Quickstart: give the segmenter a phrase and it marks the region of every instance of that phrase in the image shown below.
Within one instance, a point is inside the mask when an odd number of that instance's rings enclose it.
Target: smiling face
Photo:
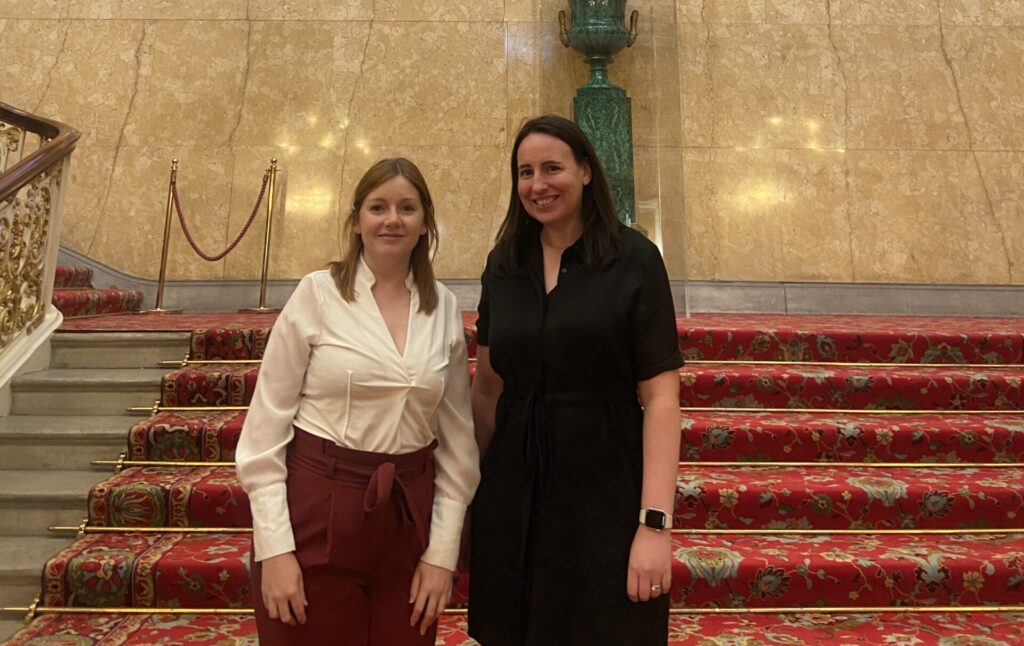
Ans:
[[[537,132],[525,136],[516,152],[518,197],[527,213],[543,225],[560,227],[582,226],[582,197],[584,188],[591,181],[591,167],[586,161],[577,162],[569,145],[557,137]]]
[[[361,237],[364,256],[371,266],[381,263],[401,263],[408,265],[414,248],[422,236],[427,234],[424,209],[418,190],[405,177],[395,176],[381,184],[367,194],[360,207],[353,231]]]

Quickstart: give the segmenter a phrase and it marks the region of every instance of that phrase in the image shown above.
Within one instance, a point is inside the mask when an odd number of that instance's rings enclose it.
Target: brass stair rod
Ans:
[[[252,527],[153,527],[149,526],[135,527],[107,526],[51,526],[47,528],[48,532],[59,534],[75,533],[80,534],[114,534],[137,533],[174,533],[193,534],[252,533]]]
[[[173,158],[171,164],[170,177],[168,187],[166,204],[162,248],[155,305],[154,309],[147,311],[153,313],[177,313],[181,311],[176,309],[171,310],[163,308],[163,302],[169,251],[173,206],[173,191],[178,171],[178,158]]]
[[[252,615],[255,611],[251,608],[182,608],[136,607],[105,607],[99,608],[75,606],[66,607],[58,606],[33,606],[26,607],[0,607],[0,613],[15,613],[26,615],[25,620],[29,621],[36,616],[42,614],[91,614],[168,615]],[[467,614],[467,608],[446,608],[441,613],[445,615],[457,616]]]

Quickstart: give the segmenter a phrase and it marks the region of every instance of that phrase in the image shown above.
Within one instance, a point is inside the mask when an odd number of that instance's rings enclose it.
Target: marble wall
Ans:
[[[0,101],[68,122],[84,131],[74,162],[62,236],[64,244],[124,272],[152,279],[157,274],[169,161],[180,157],[179,187],[187,219],[201,248],[220,252],[247,219],[271,156],[280,158],[286,203],[273,235],[271,277],[294,278],[338,256],[339,226],[360,173],[378,157],[403,154],[420,163],[435,195],[442,232],[437,273],[449,278],[476,277],[507,204],[509,144],[523,118],[542,112],[570,113],[573,93],[588,73],[579,55],[558,44],[556,16],[562,0],[219,0],[0,0]],[[610,76],[633,96],[638,224],[661,245],[673,279],[1018,284],[1024,280],[1024,2],[1017,0],[630,0],[626,8],[640,11],[640,40],[617,57]],[[259,220],[235,252],[216,264],[199,261],[176,232],[168,275],[174,279],[258,277],[264,224]]]

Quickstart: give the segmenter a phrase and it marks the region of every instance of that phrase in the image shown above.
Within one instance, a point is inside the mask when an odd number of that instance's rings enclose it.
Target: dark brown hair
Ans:
[[[437,245],[438,232],[433,203],[425,179],[416,165],[408,159],[397,157],[380,160],[366,171],[355,188],[352,205],[344,225],[347,236],[346,250],[343,259],[329,263],[329,270],[343,298],[350,303],[355,299],[354,283],[359,260],[364,248],[362,238],[356,232],[359,212],[368,195],[379,186],[396,177],[404,177],[417,190],[424,212],[424,224],[427,230],[426,235],[421,235],[411,254],[410,263],[420,300],[419,311],[429,314],[437,307],[438,295],[431,260]]]
[[[616,215],[612,195],[602,167],[593,146],[583,131],[573,121],[557,115],[543,115],[527,121],[520,129],[514,142],[511,163],[512,187],[507,213],[497,233],[494,254],[498,273],[516,273],[522,270],[520,255],[528,231],[535,231],[536,221],[525,211],[518,194],[518,151],[521,143],[530,134],[539,133],[555,137],[569,146],[577,163],[588,163],[591,170],[591,181],[583,187],[581,212],[583,222],[582,245],[584,262],[589,266],[605,266],[617,256],[621,247],[619,231],[620,223]]]

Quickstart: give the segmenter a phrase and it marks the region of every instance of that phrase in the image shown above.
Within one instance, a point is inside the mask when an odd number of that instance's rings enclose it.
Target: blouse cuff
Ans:
[[[254,560],[258,562],[277,555],[295,550],[294,538],[290,521],[285,483],[281,482],[263,487],[249,494],[250,505],[253,519],[253,532]]]
[[[467,505],[458,501],[448,498],[435,497],[433,507],[430,534],[429,545],[421,557],[422,561],[455,572],[457,563],[461,536]]]

